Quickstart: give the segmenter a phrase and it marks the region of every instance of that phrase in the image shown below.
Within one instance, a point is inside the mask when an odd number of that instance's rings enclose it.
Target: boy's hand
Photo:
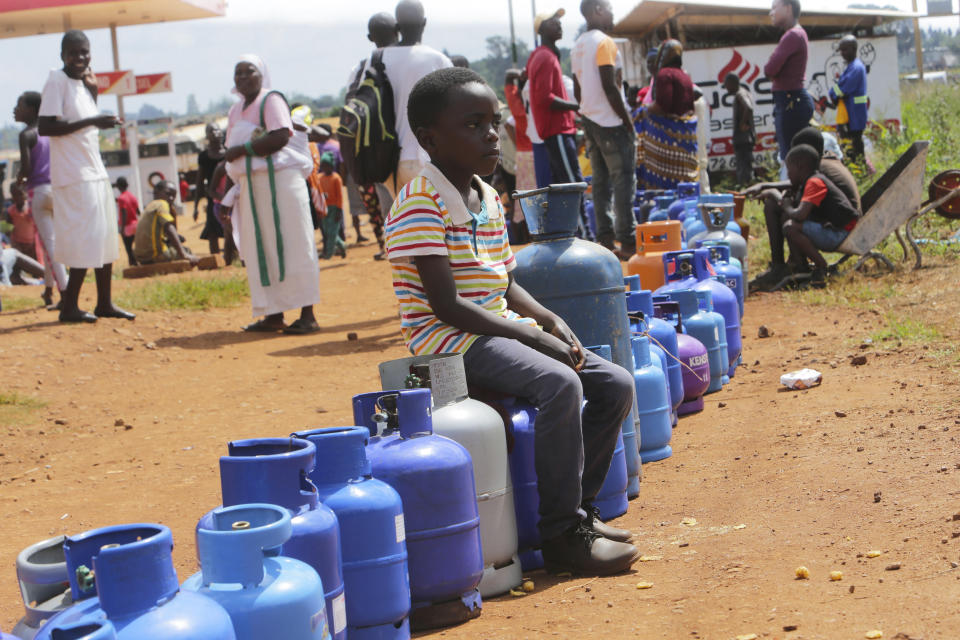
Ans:
[[[556,337],[550,333],[535,328],[531,333],[531,338],[525,342],[528,346],[543,354],[548,356],[578,371],[578,362],[582,356],[577,352],[573,346]]]
[[[582,345],[570,328],[566,324],[563,320],[558,319],[551,331],[549,333],[569,346],[575,357],[576,361],[573,367],[576,371],[580,371],[584,366],[586,359],[586,352]]]

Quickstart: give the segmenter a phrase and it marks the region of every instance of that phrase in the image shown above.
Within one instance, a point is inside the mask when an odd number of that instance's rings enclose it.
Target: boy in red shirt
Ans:
[[[346,244],[339,234],[343,219],[342,201],[343,183],[339,174],[335,172],[334,167],[335,158],[331,152],[325,152],[321,155],[320,166],[319,186],[325,196],[327,210],[322,222],[323,240],[324,247],[321,257],[328,260],[335,254],[342,258],[346,258]]]
[[[117,199],[119,229],[127,253],[130,266],[136,266],[138,263],[134,254],[134,243],[140,211],[140,205],[135,195],[128,190],[128,181],[122,176],[117,178],[115,186],[120,193]]]
[[[811,286],[823,288],[828,264],[819,251],[835,251],[843,242],[858,222],[860,214],[840,189],[818,170],[821,155],[811,145],[801,144],[792,148],[786,158],[787,173],[794,193],[799,194],[799,202],[794,203],[781,198],[782,216],[784,234],[792,254],[813,262],[814,266],[810,281]]]

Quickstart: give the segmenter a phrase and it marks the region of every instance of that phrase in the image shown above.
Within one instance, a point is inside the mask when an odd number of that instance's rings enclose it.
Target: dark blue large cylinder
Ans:
[[[365,452],[370,432],[364,427],[349,426],[325,428],[296,432],[292,436],[312,442],[317,448],[316,464],[309,477],[318,490],[318,498],[336,514],[340,527],[348,632],[350,640],[403,640],[410,637],[409,627],[410,595],[403,509],[400,496],[390,485],[374,478]]]
[[[509,453],[509,462],[514,491],[514,505],[517,518],[518,552],[523,571],[527,572],[543,567],[543,559],[539,548],[541,541],[538,527],[539,519],[539,497],[535,464],[535,423],[538,413],[536,407],[523,399],[515,398],[508,398],[501,401],[505,409],[509,413],[514,444]]]
[[[417,630],[439,627],[457,623],[480,615],[482,600],[477,589],[484,570],[472,460],[464,447],[452,440],[432,433],[431,392],[427,388],[362,394],[353,398],[355,422],[370,429],[371,436],[367,450],[373,476],[394,488],[402,499],[404,513],[412,605],[411,628]]]
[[[514,276],[517,282],[541,304],[561,317],[584,345],[610,344],[613,362],[630,371],[633,366],[621,263],[613,253],[597,244],[575,238],[581,196],[586,187],[585,183],[556,185],[533,191],[516,193],[532,236],[532,244],[517,252]],[[628,497],[633,498],[639,495],[640,471],[639,447],[635,407],[624,421],[622,428],[628,475]]]
[[[216,602],[198,594],[180,590],[171,555],[173,540],[169,527],[153,524],[129,524],[102,528],[67,538],[63,546],[74,605],[50,618],[34,637],[38,640],[50,640],[58,638],[79,638],[96,640],[236,640],[229,614]]]
[[[624,439],[622,432],[618,438],[607,474],[601,487],[593,501],[593,505],[598,509],[601,519],[605,521],[618,517],[626,513],[628,506],[627,488],[628,480]],[[597,345],[586,348],[606,360],[611,361],[611,351],[609,345]]]
[[[292,536],[283,546],[283,555],[307,563],[320,575],[325,591],[328,624],[334,640],[346,640],[346,619],[339,528],[334,512],[319,501],[317,491],[306,475],[314,468],[315,446],[310,442],[294,438],[265,438],[235,441],[228,443],[228,455],[219,458],[223,507],[254,503],[274,504],[289,509],[292,517]],[[197,528],[215,529],[212,511],[204,515],[198,523]]]

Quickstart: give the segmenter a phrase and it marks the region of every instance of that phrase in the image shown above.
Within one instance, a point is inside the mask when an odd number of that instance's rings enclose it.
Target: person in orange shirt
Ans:
[[[343,182],[339,174],[334,171],[334,157],[332,153],[325,152],[321,155],[320,166],[319,186],[324,195],[326,203],[326,214],[323,218],[322,224],[323,240],[323,250],[321,258],[329,259],[335,254],[342,258],[346,258],[346,244],[339,234],[339,229],[343,222]]]

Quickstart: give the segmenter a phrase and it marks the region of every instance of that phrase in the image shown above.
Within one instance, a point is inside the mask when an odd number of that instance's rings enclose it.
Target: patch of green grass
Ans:
[[[25,396],[16,392],[4,392],[0,394],[0,407],[38,408],[45,406],[42,401],[30,396]]]
[[[248,300],[249,296],[246,277],[237,275],[223,277],[195,278],[172,281],[153,281],[141,286],[130,288],[116,299],[119,306],[139,310],[199,310],[240,306]]]
[[[790,299],[805,305],[816,306],[839,306],[857,309],[869,309],[876,308],[878,302],[890,299],[898,294],[898,288],[891,282],[884,282],[871,279],[865,279],[855,274],[846,274],[830,280],[827,287],[823,289],[809,289],[783,293]]]
[[[886,342],[899,344],[908,343],[930,344],[939,341],[942,337],[941,332],[935,327],[913,318],[903,317],[887,314],[887,327],[870,335],[875,344]]]
[[[20,425],[30,422],[35,412],[40,409],[46,406],[45,402],[36,398],[20,394],[16,392],[4,392],[0,394],[0,425]]]
[[[0,292],[0,302],[2,302],[2,312],[11,312],[34,308],[39,308],[41,304],[39,298],[34,297],[12,296],[8,296]]]

